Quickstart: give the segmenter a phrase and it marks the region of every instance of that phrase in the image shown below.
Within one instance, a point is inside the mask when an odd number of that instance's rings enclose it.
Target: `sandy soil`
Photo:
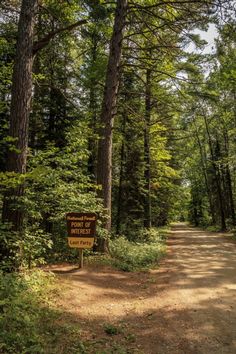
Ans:
[[[236,354],[236,244],[228,237],[215,233],[210,233],[189,227],[183,224],[178,224],[173,227],[168,243],[168,253],[158,269],[143,273],[126,273],[106,268],[95,269],[91,267],[80,270],[74,270],[65,267],[55,269],[62,287],[66,289],[60,304],[63,308],[81,328],[81,338],[84,342],[86,347],[86,353],[106,353],[182,354]],[[106,334],[113,331],[118,332],[113,335]]]

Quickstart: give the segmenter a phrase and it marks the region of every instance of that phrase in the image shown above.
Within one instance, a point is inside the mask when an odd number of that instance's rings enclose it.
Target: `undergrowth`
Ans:
[[[79,329],[68,316],[58,310],[54,304],[58,295],[58,290],[55,285],[54,276],[38,270],[30,272],[15,274],[6,274],[0,273],[0,353],[16,354],[65,353],[80,353],[83,346],[79,339]]]
[[[128,241],[124,236],[115,239],[110,242],[111,264],[120,269],[126,271],[133,271],[145,269],[149,268],[157,264],[160,259],[165,253],[165,243],[166,237],[168,230],[163,228],[161,229],[152,228],[150,231],[143,230],[143,236],[140,235],[137,242]]]
[[[56,303],[60,298],[60,292],[59,287],[54,275],[40,270],[34,270],[20,273],[4,273],[0,271],[0,354],[38,354],[45,353],[49,354],[80,353],[86,353],[86,347],[91,343],[83,343],[80,338],[80,328],[78,320],[73,315],[60,310]],[[163,254],[165,250],[165,245],[166,231],[154,229],[143,234],[143,239],[140,237],[138,242],[129,241],[123,237],[113,239],[110,243],[110,256],[94,256],[98,257],[97,261],[106,264],[112,265],[124,271],[132,271],[146,269],[156,264]],[[115,335],[113,328],[108,327],[105,331]]]
[[[236,229],[232,229],[231,232],[231,238],[236,241]]]

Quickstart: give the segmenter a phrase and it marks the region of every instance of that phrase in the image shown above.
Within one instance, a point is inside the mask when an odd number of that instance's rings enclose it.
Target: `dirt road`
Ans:
[[[210,233],[189,227],[183,224],[179,224],[173,227],[168,243],[168,252],[159,269],[144,273],[125,273],[106,268],[102,269],[89,268],[69,273],[64,269],[59,270],[59,280],[67,289],[61,305],[64,309],[81,326],[81,339],[85,342],[86,353],[111,353],[178,354],[236,354],[236,244],[230,241],[228,237],[215,233]]]

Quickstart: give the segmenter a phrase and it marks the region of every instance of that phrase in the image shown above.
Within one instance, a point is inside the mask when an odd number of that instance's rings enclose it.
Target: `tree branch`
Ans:
[[[82,20],[78,21],[75,23],[65,27],[59,28],[57,30],[53,31],[48,34],[43,38],[34,43],[33,49],[33,53],[34,55],[39,51],[49,44],[50,41],[58,34],[65,31],[70,31],[74,29],[75,28],[87,23],[87,19]]]

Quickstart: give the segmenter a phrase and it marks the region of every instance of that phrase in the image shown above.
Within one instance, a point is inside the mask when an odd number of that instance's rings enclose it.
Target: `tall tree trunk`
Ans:
[[[92,76],[90,80],[89,97],[89,107],[90,115],[89,128],[97,135],[97,100],[96,96],[97,86],[97,82],[96,78]],[[88,139],[88,149],[90,153],[88,161],[88,173],[90,178],[92,182],[96,183],[97,177],[97,151],[98,147],[97,144],[97,140],[93,136]],[[91,68],[96,64],[97,58],[98,44],[97,39],[96,32],[93,32],[91,36],[92,41],[91,56]]]
[[[205,124],[207,134],[208,138],[208,142],[211,156],[212,164],[213,169],[215,177],[217,189],[217,194],[219,202],[219,208],[221,223],[221,229],[222,231],[226,230],[225,210],[224,209],[223,196],[221,186],[221,179],[219,167],[218,168],[217,163],[215,160],[213,145],[213,144],[210,133],[209,126],[206,115],[203,112],[203,116]]]
[[[32,89],[32,76],[33,54],[33,38],[35,17],[37,8],[37,0],[22,0],[21,10],[18,27],[18,36],[16,50],[16,55],[14,64],[13,75],[10,114],[10,125],[9,134],[14,140],[14,149],[8,150],[7,171],[14,172],[18,174],[24,174],[26,170],[28,139],[28,124],[31,105]],[[23,222],[23,213],[22,209],[16,206],[17,200],[24,194],[24,186],[23,184],[7,192],[4,198],[3,213],[2,218],[4,222],[7,221],[12,223],[12,229],[19,232],[22,228]]]
[[[150,181],[151,177],[150,166],[150,130],[151,108],[151,70],[147,68],[146,74],[146,78],[145,101],[145,108],[144,143],[144,168],[145,190],[146,193],[144,201],[144,227],[150,230],[151,226],[151,194]]]
[[[28,124],[31,104],[32,90],[32,76],[33,54],[33,41],[34,23],[37,6],[37,0],[22,0],[21,10],[18,27],[18,34],[13,72],[11,99],[10,114],[9,135],[14,139],[13,148],[8,150],[7,158],[6,171],[15,173],[22,176],[26,171],[28,141]],[[11,223],[11,230],[22,233],[23,223],[24,213],[22,208],[19,204],[19,199],[24,195],[24,183],[14,188],[9,189],[4,196],[2,216],[2,221]],[[8,270],[10,271],[19,267],[17,260],[11,248],[8,243],[2,241],[0,245],[0,259],[8,261]],[[11,266],[9,263],[9,256],[14,256]]]
[[[214,206],[214,204],[210,188],[208,180],[206,164],[206,162],[202,145],[198,132],[198,130],[196,122],[194,121],[195,132],[197,141],[199,148],[201,158],[201,162],[204,178],[206,190],[207,192],[210,209],[210,213],[212,218],[212,222],[214,226],[216,222],[216,220]]]
[[[229,161],[229,138],[228,133],[225,126],[224,127],[224,146],[225,152],[226,164],[224,168],[226,184],[227,189],[228,193],[229,204],[231,220],[232,220],[232,225],[235,226],[236,224],[236,219],[234,201],[233,194],[232,181],[231,174],[228,161]]]
[[[111,231],[111,198],[112,176],[112,145],[113,125],[116,108],[117,96],[120,78],[119,70],[121,59],[123,37],[127,8],[127,0],[117,0],[117,4],[114,24],[110,47],[110,51],[107,69],[104,94],[101,113],[101,118],[100,139],[98,149],[98,160],[97,183],[102,186],[101,196],[104,203],[104,207],[107,211],[107,220],[105,223],[105,227],[107,231]],[[98,244],[98,251],[106,252],[108,248],[107,241],[104,239],[99,239]]]
[[[29,132],[29,142],[28,144],[30,148],[33,152],[37,147],[38,139],[38,132],[40,131],[41,115],[41,107],[40,100],[41,94],[40,85],[37,83],[35,83],[34,88],[34,97],[32,110],[34,114],[30,117]],[[34,61],[33,70],[33,71],[35,75],[39,75],[41,71],[40,70],[41,65],[39,56],[37,56]]]
[[[121,220],[121,215],[123,203],[122,204],[123,200],[122,196],[123,194],[124,167],[125,151],[125,141],[126,121],[127,120],[126,113],[127,115],[126,111],[122,114],[124,114],[123,118],[122,131],[122,141],[120,155],[120,167],[119,184],[118,189],[117,208],[116,228],[116,232],[119,236],[120,232]]]

